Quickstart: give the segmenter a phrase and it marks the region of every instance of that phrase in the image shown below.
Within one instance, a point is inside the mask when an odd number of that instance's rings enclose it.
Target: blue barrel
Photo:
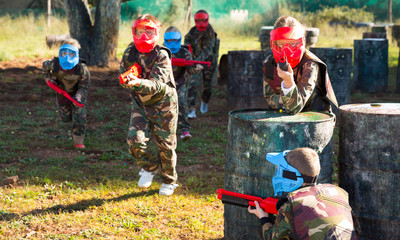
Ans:
[[[339,118],[339,185],[348,192],[351,206],[357,217],[361,227],[361,235],[359,239],[371,240],[382,239],[400,239],[400,197],[399,193],[400,179],[400,103],[375,103],[373,104],[353,104],[341,106]]]
[[[277,111],[261,109],[243,109],[229,112],[228,134],[225,170],[225,190],[258,196],[263,198],[273,196],[273,189],[271,181],[275,167],[265,160],[267,152],[279,152],[300,147],[309,147],[314,149],[319,153],[321,164],[321,171],[318,182],[332,182],[332,138],[335,121],[335,115],[318,112],[303,112],[296,115],[291,115]],[[262,239],[261,227],[258,219],[244,208],[225,204],[224,209],[225,231],[224,229],[225,239]]]
[[[354,90],[358,90],[362,92],[372,93],[385,92],[388,86],[388,39],[364,39],[362,40],[354,40],[354,68],[353,83],[352,87]]]

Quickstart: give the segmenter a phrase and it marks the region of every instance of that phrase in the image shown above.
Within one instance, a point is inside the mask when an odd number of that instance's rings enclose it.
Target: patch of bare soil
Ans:
[[[17,101],[26,103],[26,108],[30,109],[42,103],[49,103],[54,101],[54,93],[51,91],[34,91],[34,89],[41,88],[47,88],[42,71],[42,64],[47,58],[19,58],[12,61],[4,61],[0,62],[0,100],[0,105],[12,105]],[[91,77],[91,88],[88,101],[92,103],[96,101],[101,104],[110,105],[96,91],[101,88],[106,90],[108,95],[114,96],[116,100],[130,104],[130,99],[129,94],[121,94],[121,87],[118,80],[119,72],[119,62],[115,61],[110,63],[107,67],[88,66]],[[225,107],[226,102],[224,96],[212,96],[208,111],[216,113],[203,115],[199,113],[196,119],[191,120],[192,128],[200,128],[206,126],[211,127],[226,126],[228,120],[227,111]],[[63,151],[63,149],[42,148],[38,149],[27,146],[31,149],[30,153],[40,158],[59,157],[73,158],[79,156],[83,152],[76,151]],[[202,158],[199,151],[200,158],[199,161],[202,164],[195,164],[184,166],[178,166],[180,171],[185,172],[204,171],[206,172],[211,170],[218,171],[222,171],[223,167],[212,164],[206,156]],[[84,150],[85,154],[92,154],[94,159],[104,153],[101,150],[93,151]],[[88,120],[88,130],[95,128],[102,123]],[[217,86],[220,92],[225,92],[225,86]],[[30,116],[36,121],[41,121],[40,116]],[[73,147],[72,146],[65,146],[65,150]],[[55,119],[57,117],[55,112]]]

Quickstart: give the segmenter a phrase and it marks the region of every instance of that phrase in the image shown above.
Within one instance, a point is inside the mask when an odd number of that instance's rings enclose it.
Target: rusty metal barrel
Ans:
[[[227,88],[227,109],[230,110],[248,108],[266,107],[266,104],[263,94],[263,62],[269,54],[273,54],[271,50],[266,51],[228,51]]]
[[[353,83],[352,88],[363,92],[374,93],[383,92],[387,90],[388,82],[388,74],[389,70],[388,65],[388,39],[377,39],[370,39],[354,40],[354,68]]]
[[[374,103],[372,104],[352,104],[341,106],[339,121],[340,126],[339,137],[339,185],[349,193],[350,204],[357,217],[361,227],[361,235],[359,239],[400,239],[400,197],[399,193],[400,179],[400,103]]]
[[[373,38],[377,38],[386,39],[386,32],[364,32],[363,35],[363,39]]]
[[[261,49],[262,51],[267,50],[271,48],[270,43],[270,33],[274,28],[274,26],[262,26],[260,29],[259,40],[261,47]]]
[[[306,28],[305,30],[305,34],[306,46],[307,48],[312,47],[314,47],[318,39],[319,33],[319,28]]]
[[[323,61],[327,66],[328,71],[331,82],[336,96],[339,104],[340,105],[348,104],[350,101],[350,94],[352,71],[352,48],[310,48],[310,51]]]
[[[319,176],[319,182],[332,182],[332,157],[333,153],[332,138],[335,121],[335,115],[318,112],[304,112],[294,115],[259,108],[261,109],[242,109],[229,112],[228,134],[225,169],[225,190],[258,196],[264,198],[273,195],[272,179],[275,169],[273,165],[266,161],[266,154],[270,152],[279,152],[300,147],[309,147],[314,149],[319,153],[321,165],[321,172]],[[225,226],[224,231],[225,239],[263,239],[258,218],[252,214],[249,214],[246,208],[224,204],[224,216]]]

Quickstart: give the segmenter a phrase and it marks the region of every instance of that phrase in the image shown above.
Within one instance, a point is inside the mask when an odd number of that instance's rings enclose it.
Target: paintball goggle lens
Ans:
[[[288,47],[291,51],[295,51],[299,49],[303,46],[303,42],[302,38],[298,38],[300,39],[293,39],[281,40],[277,40],[273,42],[273,46],[274,50],[279,51],[277,52],[283,51],[281,50],[285,47]]]
[[[135,28],[135,34],[137,38],[141,38],[144,33],[146,33],[148,37],[152,37],[156,34],[156,30],[154,28],[150,28],[146,27],[145,28],[141,27],[137,28]]]
[[[166,39],[165,41],[169,43],[176,43],[180,41],[180,39]]]
[[[195,19],[195,23],[207,23],[208,21],[208,19]]]
[[[59,53],[60,58],[61,57],[65,57],[68,56],[72,58],[76,56],[76,53],[68,49],[61,49]]]

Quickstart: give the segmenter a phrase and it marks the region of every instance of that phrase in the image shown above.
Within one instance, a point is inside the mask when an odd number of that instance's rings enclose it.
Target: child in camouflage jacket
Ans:
[[[187,92],[189,76],[193,74],[199,73],[204,67],[199,64],[189,66],[173,66],[173,71],[174,77],[177,87],[179,107],[178,127],[178,131],[181,133],[180,138],[185,140],[191,138],[192,136],[189,131],[191,127],[188,118],[188,107]],[[171,26],[165,31],[164,37],[164,45],[170,49],[172,53],[172,58],[175,58],[189,60],[193,60],[192,54],[187,46],[182,46],[181,41],[182,35],[178,28]]]
[[[131,154],[138,162],[142,169],[139,174],[141,176],[138,182],[139,188],[146,188],[151,185],[154,175],[160,170],[162,175],[163,183],[159,191],[159,195],[172,195],[177,185],[177,181],[176,162],[177,158],[175,150],[176,146],[176,132],[178,116],[178,101],[175,83],[172,70],[171,61],[171,53],[169,49],[156,44],[159,38],[159,31],[161,24],[158,19],[151,15],[146,14],[139,17],[132,26],[133,40],[125,51],[122,58],[120,66],[120,72],[124,73],[129,70],[131,66],[139,65],[141,70],[139,76],[129,75],[129,80],[122,87],[129,89],[132,100],[132,104],[129,128],[127,139]],[[151,134],[158,148],[158,152],[152,152],[148,146]]]
[[[79,56],[79,51],[80,45],[77,40],[73,39],[69,40],[63,42],[65,43],[59,48],[59,56],[51,60],[47,60],[43,62],[43,70],[48,78],[54,76],[56,80],[46,79],[65,91],[79,103],[83,104],[83,107],[78,106],[77,104],[71,101],[63,95],[56,94],[56,97],[59,115],[62,122],[72,122],[72,127],[74,147],[78,149],[85,149],[84,143],[87,113],[86,112],[86,104],[88,93],[90,86],[90,74],[84,62],[80,61]]]
[[[348,193],[340,187],[330,184],[317,184],[317,179],[320,172],[320,163],[318,154],[315,150],[308,148],[297,148],[290,151],[285,151],[281,153],[268,153],[266,159],[270,162],[275,165],[277,169],[272,179],[275,196],[279,197],[276,207],[278,211],[275,220],[260,207],[259,203],[255,201],[256,209],[248,208],[249,212],[259,217],[262,227],[263,235],[264,239],[352,239],[356,239],[360,232],[360,228],[349,204],[349,200]]]
[[[295,18],[287,16],[279,18],[274,25],[274,29],[270,34],[271,47],[273,54],[267,57],[264,63],[263,69],[264,75],[264,95],[270,109],[284,109],[291,114],[296,114],[303,111],[318,111],[331,112],[331,104],[337,106],[337,101],[329,79],[326,65],[312,53],[305,48],[305,29]]]
[[[196,118],[195,109],[195,105],[201,78],[203,81],[203,88],[200,112],[205,114],[208,110],[208,103],[211,97],[212,87],[212,77],[218,64],[218,42],[217,35],[213,28],[209,22],[209,14],[204,10],[198,10],[194,16],[195,24],[185,36],[184,45],[191,45],[193,52],[193,59],[197,61],[210,61],[212,66],[204,68],[204,70],[198,74],[192,75],[189,81],[188,94],[189,114],[189,118]]]

